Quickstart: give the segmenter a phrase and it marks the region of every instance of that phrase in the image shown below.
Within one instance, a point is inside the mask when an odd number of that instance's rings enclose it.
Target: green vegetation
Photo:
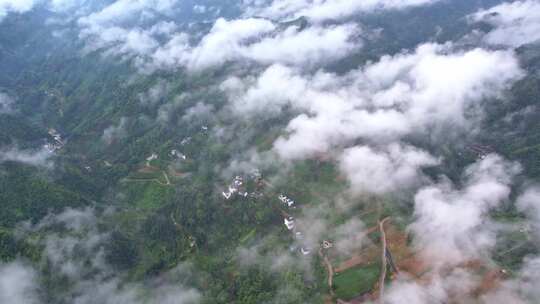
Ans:
[[[285,107],[280,115],[268,117],[264,115],[242,122],[223,114],[227,99],[218,88],[229,76],[227,67],[192,74],[182,70],[139,75],[128,60],[119,62],[95,52],[81,56],[78,36],[68,31],[62,40],[57,40],[41,25],[48,17],[45,11],[33,17],[7,18],[0,26],[0,88],[17,97],[17,112],[0,115],[0,148],[38,148],[51,139],[47,132],[50,127],[59,130],[66,140],[65,146],[54,154],[52,168],[35,167],[14,162],[0,163],[0,261],[11,261],[20,256],[38,262],[40,250],[27,241],[16,238],[15,226],[24,221],[36,223],[49,213],[57,213],[68,207],[115,207],[116,213],[100,220],[100,228],[112,232],[104,250],[106,259],[114,268],[125,272],[127,282],[152,279],[184,263],[200,270],[200,279],[189,283],[205,291],[203,302],[208,303],[321,303],[326,291],[324,270],[316,255],[307,265],[295,265],[274,271],[273,260],[240,267],[237,258],[239,249],[257,249],[266,256],[283,252],[300,259],[289,247],[295,240],[284,227],[282,208],[276,197],[282,192],[294,199],[299,209],[286,210],[294,216],[302,214],[302,206],[329,206],[332,211],[340,208],[337,201],[347,188],[346,178],[340,176],[338,164],[323,155],[315,159],[296,161],[284,169],[278,164],[263,164],[262,173],[269,185],[260,188],[260,197],[233,197],[226,201],[221,195],[235,174],[248,175],[240,169],[253,150],[260,152],[271,150],[275,139],[284,135],[284,128],[295,114],[294,109]],[[360,17],[360,21],[374,28],[383,28],[385,33],[361,51],[327,67],[328,71],[341,73],[384,54],[400,53],[404,48],[413,49],[428,36],[441,43],[469,33],[472,26],[461,17],[475,6],[471,0],[454,1],[451,11],[447,6],[432,6],[430,10],[400,11]],[[537,104],[540,93],[540,78],[537,72],[526,76],[513,87],[511,101],[488,103],[484,128],[491,131],[475,138],[505,156],[522,162],[526,174],[535,178],[540,177],[540,120],[537,114],[518,114]],[[359,216],[367,227],[372,227],[380,219],[391,214],[393,223],[402,230],[411,220],[412,198],[404,197],[358,198],[359,204],[346,215],[337,212],[324,215],[329,224],[342,224],[353,215]],[[368,266],[349,269],[333,278],[338,298],[349,299],[371,290],[378,278],[380,267],[375,263]],[[406,138],[428,151],[436,150],[444,159],[444,165],[425,172],[435,180],[443,174],[456,181],[466,165],[476,158],[448,143],[434,148],[420,138]],[[518,269],[524,256],[537,251],[527,233],[511,231],[497,241],[496,262],[510,269]],[[170,85],[169,90],[151,105],[140,101],[140,96],[162,81]],[[540,56],[538,45],[517,50],[527,68],[537,69]],[[185,118],[186,112],[200,102],[208,104],[217,115],[189,120]],[[516,210],[504,209],[492,216],[498,221],[515,224],[524,218]],[[170,153],[174,148],[187,156],[185,160],[172,157]],[[146,158],[153,153],[160,157],[145,167]],[[257,186],[249,179],[246,184],[252,193]],[[441,25],[446,29],[435,36],[434,29]],[[306,19],[294,21],[304,28]],[[519,113],[512,119],[507,119],[508,113]],[[370,235],[377,242],[379,233]],[[302,267],[313,270],[314,276]]]
[[[58,184],[50,181],[44,176],[35,175],[35,168],[15,163],[6,162],[0,168],[0,202],[2,202],[2,207],[0,210],[1,225],[5,227],[12,227],[19,222],[29,220],[35,223],[50,212],[58,212],[67,207],[79,207],[89,205],[89,202],[78,194],[70,191]]]
[[[337,297],[341,299],[348,300],[368,292],[373,288],[379,279],[380,271],[380,263],[373,263],[372,265],[351,268],[335,276],[334,277],[334,289]]]

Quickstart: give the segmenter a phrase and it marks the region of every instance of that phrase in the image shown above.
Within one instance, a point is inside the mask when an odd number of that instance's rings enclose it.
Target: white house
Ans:
[[[322,246],[324,249],[328,249],[333,247],[333,245],[330,241],[326,240],[324,240],[322,244]]]
[[[222,194],[224,197],[224,198],[228,200],[232,195],[232,193],[230,192],[222,192]]]
[[[184,154],[175,149],[173,149],[170,153],[170,154],[172,157],[176,157],[180,159],[185,160],[187,159],[187,156]]]
[[[286,202],[287,206],[290,207],[294,205],[294,201],[290,199],[287,199]]]
[[[236,187],[238,187],[242,185],[243,183],[243,178],[240,176],[236,176],[233,181],[233,185]]]
[[[181,145],[185,145],[189,143],[190,142],[192,138],[191,137],[187,137],[183,139],[182,139],[180,143]]]
[[[288,230],[293,230],[295,226],[294,218],[290,217],[284,219],[284,223]]]
[[[158,159],[158,155],[156,153],[152,153],[151,156],[149,156],[146,160],[150,162],[151,161],[157,159]]]
[[[291,207],[293,206],[295,202],[293,200],[282,194],[281,193],[278,197],[278,198],[281,202],[289,207]]]

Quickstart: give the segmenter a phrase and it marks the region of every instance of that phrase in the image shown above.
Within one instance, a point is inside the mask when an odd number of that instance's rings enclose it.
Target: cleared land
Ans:
[[[380,275],[380,263],[375,263],[370,265],[359,267],[351,268],[343,272],[338,275],[334,276],[334,288],[336,296],[337,297],[344,300],[349,300],[354,298],[359,295],[369,293],[377,282]]]

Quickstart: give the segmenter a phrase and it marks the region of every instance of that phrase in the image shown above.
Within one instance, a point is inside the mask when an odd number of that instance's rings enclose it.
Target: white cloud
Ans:
[[[6,264],[0,264],[0,303],[21,304],[35,304],[39,303],[38,298],[38,276],[35,270],[31,267],[17,261]]]
[[[306,0],[273,0],[270,5],[263,4],[259,5],[254,4],[248,5],[247,14],[279,19],[284,18],[296,18],[303,16],[315,21],[323,21],[331,19],[337,20],[349,17],[355,14],[383,10],[400,9],[434,3],[440,0],[365,0],[361,1],[339,0],[320,0],[316,1]]]
[[[465,185],[460,189],[455,189],[447,183],[431,186],[421,189],[415,196],[415,213],[416,221],[410,226],[415,235],[415,245],[426,263],[436,268],[444,266],[455,266],[461,263],[486,257],[495,243],[495,232],[488,213],[509,197],[512,179],[520,170],[520,166],[515,163],[507,162],[497,155],[490,155],[483,160],[470,166],[465,172]]]
[[[127,59],[138,58],[149,56],[160,46],[159,40],[168,38],[176,28],[176,23],[163,21],[161,15],[168,15],[175,11],[178,0],[117,0],[101,9],[78,19],[80,29],[79,38],[86,41],[85,52],[90,52],[102,49],[106,55],[121,56]]]
[[[207,8],[206,6],[202,5],[194,5],[193,8],[193,12],[197,13],[198,14],[202,14],[206,13],[208,9]]]
[[[146,92],[140,93],[138,95],[139,100],[141,104],[146,106],[150,106],[154,105],[165,98],[169,94],[171,90],[171,84],[166,81],[162,79],[159,79],[156,84],[149,88]]]
[[[479,11],[471,17],[475,21],[484,21],[494,26],[494,29],[484,36],[484,40],[488,43],[498,45],[504,45],[514,47],[518,47],[524,44],[536,42],[540,40],[540,1],[534,0],[523,0],[525,1],[506,2],[486,10]]]
[[[49,0],[49,4],[48,2],[49,7],[52,11],[59,12],[67,12],[73,10],[78,10],[85,7],[85,5],[90,1],[86,0]]]
[[[203,119],[210,119],[212,114],[213,114],[214,109],[213,105],[209,105],[201,102],[198,102],[196,105],[186,110],[184,116],[181,118],[188,121],[200,121]]]
[[[540,237],[540,188],[537,186],[531,186],[526,189],[516,200],[516,205],[519,211],[523,212],[527,217],[532,225],[535,233],[537,237]]]
[[[122,117],[119,122],[118,125],[112,125],[106,128],[103,132],[102,139],[105,143],[109,145],[116,141],[121,139],[127,136],[127,128],[128,120],[126,117]]]
[[[190,51],[188,65],[193,68],[203,68],[222,63],[234,59],[244,44],[253,39],[258,38],[275,30],[276,26],[268,20],[251,18],[228,21],[220,17],[215,23],[211,30],[202,40],[199,45]]]
[[[50,159],[53,155],[53,154],[44,148],[37,150],[21,150],[15,147],[13,147],[8,149],[0,150],[0,162],[10,161],[19,162],[31,165],[38,166],[51,167],[52,163]]]
[[[370,242],[369,238],[361,236],[365,235],[366,228],[365,225],[360,219],[353,217],[342,224],[334,228],[330,229],[330,235],[329,239],[331,239],[336,252],[345,256],[350,256],[356,252],[365,245]],[[320,242],[322,240],[317,240]]]
[[[267,64],[278,63],[300,65],[309,65],[318,64],[338,59],[343,57],[352,51],[360,47],[358,42],[353,41],[353,37],[359,33],[358,27],[354,25],[342,25],[336,26],[319,27],[317,26],[307,28],[301,31],[297,27],[293,26],[289,27],[282,32],[272,37],[265,38],[260,41],[249,46],[240,52],[242,56],[255,61]]]
[[[94,208],[80,209],[67,209],[59,214],[51,214],[35,225],[28,222],[21,225],[19,231],[23,234],[37,233],[44,236],[32,240],[45,249],[42,255],[43,260],[53,272],[64,275],[69,282],[63,292],[61,301],[78,304],[90,304],[94,303],[113,304],[141,304],[150,302],[170,304],[195,304],[200,302],[201,294],[195,289],[182,286],[178,281],[191,273],[187,265],[180,264],[175,268],[162,274],[159,278],[149,279],[143,282],[125,282],[126,274],[115,270],[105,261],[104,248],[109,240],[109,233],[100,230],[99,219]],[[40,301],[33,301],[34,297],[33,291],[41,286],[33,279],[37,276],[36,271],[29,267],[21,269],[20,265],[6,269],[0,266],[0,303],[31,304],[45,303]]]
[[[11,113],[13,112],[13,108],[14,100],[8,95],[4,93],[0,93],[0,114]]]
[[[122,56],[128,59],[133,58],[143,58],[146,56],[151,56],[160,45],[157,40],[157,36],[162,35],[167,35],[174,30],[175,25],[167,22],[161,22],[156,24],[148,29],[136,28],[125,28],[120,26],[94,27],[83,28],[80,33],[80,37],[86,40],[85,52],[89,52],[99,50],[103,50],[105,55]]]
[[[405,276],[401,276],[395,281],[391,283],[390,288],[386,294],[383,303],[388,304],[407,304],[411,303],[416,304],[445,303],[449,301],[455,301],[458,303],[468,303],[471,299],[471,294],[478,285],[478,277],[468,272],[461,269],[452,269],[443,276],[436,275],[426,282],[419,282]]]
[[[28,11],[32,9],[35,4],[35,0],[0,0],[0,20],[1,22],[4,17],[6,17],[8,13],[12,12],[17,13],[23,13]]]
[[[117,24],[132,20],[135,18],[145,18],[144,14],[149,14],[153,11],[166,14],[176,6],[177,0],[117,0],[100,10],[89,15],[79,19],[79,23],[84,26],[93,27],[100,27],[113,24]]]
[[[399,274],[397,280],[393,280],[384,296],[384,303],[395,304],[416,303],[420,304],[453,302],[460,303],[524,303],[519,296],[527,293],[531,286],[521,288],[525,282],[535,282],[536,275],[530,276],[538,270],[533,263],[525,263],[522,273],[511,279],[504,280],[503,276],[495,278],[491,276],[499,269],[492,262],[490,255],[495,244],[500,227],[491,219],[490,211],[494,210],[510,197],[511,187],[514,177],[522,171],[518,163],[506,161],[497,155],[492,154],[466,168],[463,177],[458,186],[453,185],[448,181],[422,188],[417,193],[414,199],[414,222],[408,227],[414,235],[413,244],[416,255],[416,264],[427,270],[420,279],[403,273]],[[487,279],[501,284],[494,286],[486,285]],[[486,275],[482,267],[490,269],[492,275]]]
[[[145,5],[141,4],[137,6],[129,6],[129,10],[107,8],[98,14],[94,14],[80,19],[79,23],[82,27],[80,36],[87,41],[87,52],[102,49],[109,55],[122,55],[128,58],[135,58],[138,66],[146,70],[161,69],[173,69],[185,66],[191,69],[202,69],[237,59],[242,48],[247,42],[259,38],[263,35],[275,30],[276,26],[271,22],[266,20],[253,18],[228,21],[222,18],[217,20],[210,31],[202,39],[197,46],[190,46],[188,34],[176,31],[175,25],[163,22],[146,29],[139,26],[124,27],[116,18],[132,19],[143,10],[150,9]],[[163,36],[166,42],[162,44],[158,42],[157,35]]]
[[[110,56],[119,56],[125,59],[133,59],[135,64],[141,71],[150,73],[158,69],[172,70],[184,67],[191,70],[199,70],[222,65],[227,62],[244,60],[265,64],[279,63],[300,65],[307,64],[312,65],[330,61],[343,57],[361,45],[358,35],[360,31],[356,25],[344,25],[323,27],[319,26],[309,27],[301,30],[298,26],[290,26],[284,29],[279,28],[277,24],[267,19],[255,18],[228,20],[221,18],[217,19],[208,33],[204,34],[198,43],[193,42],[198,33],[192,35],[180,31],[174,22],[157,22],[154,12],[166,13],[164,8],[175,9],[175,1],[170,1],[160,5],[149,0],[132,2],[119,0],[99,11],[78,19],[80,38],[86,42],[85,51],[90,52],[99,50]]]
[[[301,113],[290,121],[286,129],[287,133],[275,142],[274,148],[285,159],[303,158],[327,152],[358,139],[365,139],[376,143],[397,141],[405,135],[420,133],[424,130],[443,125],[464,126],[470,122],[464,117],[468,111],[480,108],[479,102],[488,97],[496,97],[514,81],[520,78],[523,74],[513,53],[508,51],[490,51],[479,49],[464,51],[453,51],[451,45],[423,44],[415,52],[382,57],[379,61],[340,76],[322,71],[310,76],[305,75],[296,69],[279,65],[270,66],[257,78],[230,78],[222,84],[222,89],[229,93],[233,110],[241,115],[253,113],[278,114],[286,105]]]
[[[351,192],[358,194],[365,193],[382,194],[408,188],[419,181],[420,173],[420,168],[438,164],[437,160],[426,152],[412,147],[395,144],[391,144],[383,151],[377,151],[365,146],[359,146],[351,148],[345,150],[340,160],[340,170],[346,174],[351,184]]]
[[[246,60],[264,64],[280,63],[298,65],[305,65],[318,64],[338,59],[344,56],[359,47],[358,41],[352,41],[359,32],[358,26],[346,25],[324,27],[314,26],[301,30],[296,26],[292,26],[280,31],[275,24],[268,20],[251,18],[232,20],[218,19],[212,28],[195,47],[188,44],[188,36],[184,34],[175,34],[168,43],[156,50],[149,65],[164,68],[171,68],[184,66],[192,70],[198,70],[221,65],[227,62]]]
[[[158,122],[163,124],[167,124],[176,114],[177,116],[177,111],[180,106],[185,103],[186,99],[190,97],[190,95],[186,93],[177,96],[170,102],[165,103],[158,108],[157,119]]]

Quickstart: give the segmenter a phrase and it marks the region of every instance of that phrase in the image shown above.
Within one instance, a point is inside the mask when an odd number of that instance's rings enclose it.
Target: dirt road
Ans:
[[[386,234],[384,229],[384,225],[387,220],[389,220],[388,216],[387,218],[386,218],[379,222],[379,228],[381,236],[381,244],[382,248],[381,253],[381,273],[379,281],[379,303],[384,303],[384,287],[387,269],[387,262],[386,258],[387,254],[387,249]]]
[[[320,248],[319,251],[319,255],[323,260],[324,264],[326,265],[328,276],[327,281],[331,296],[333,296],[335,295],[333,289],[333,280],[334,272],[333,267],[328,258],[324,253],[323,255],[323,248]]]

